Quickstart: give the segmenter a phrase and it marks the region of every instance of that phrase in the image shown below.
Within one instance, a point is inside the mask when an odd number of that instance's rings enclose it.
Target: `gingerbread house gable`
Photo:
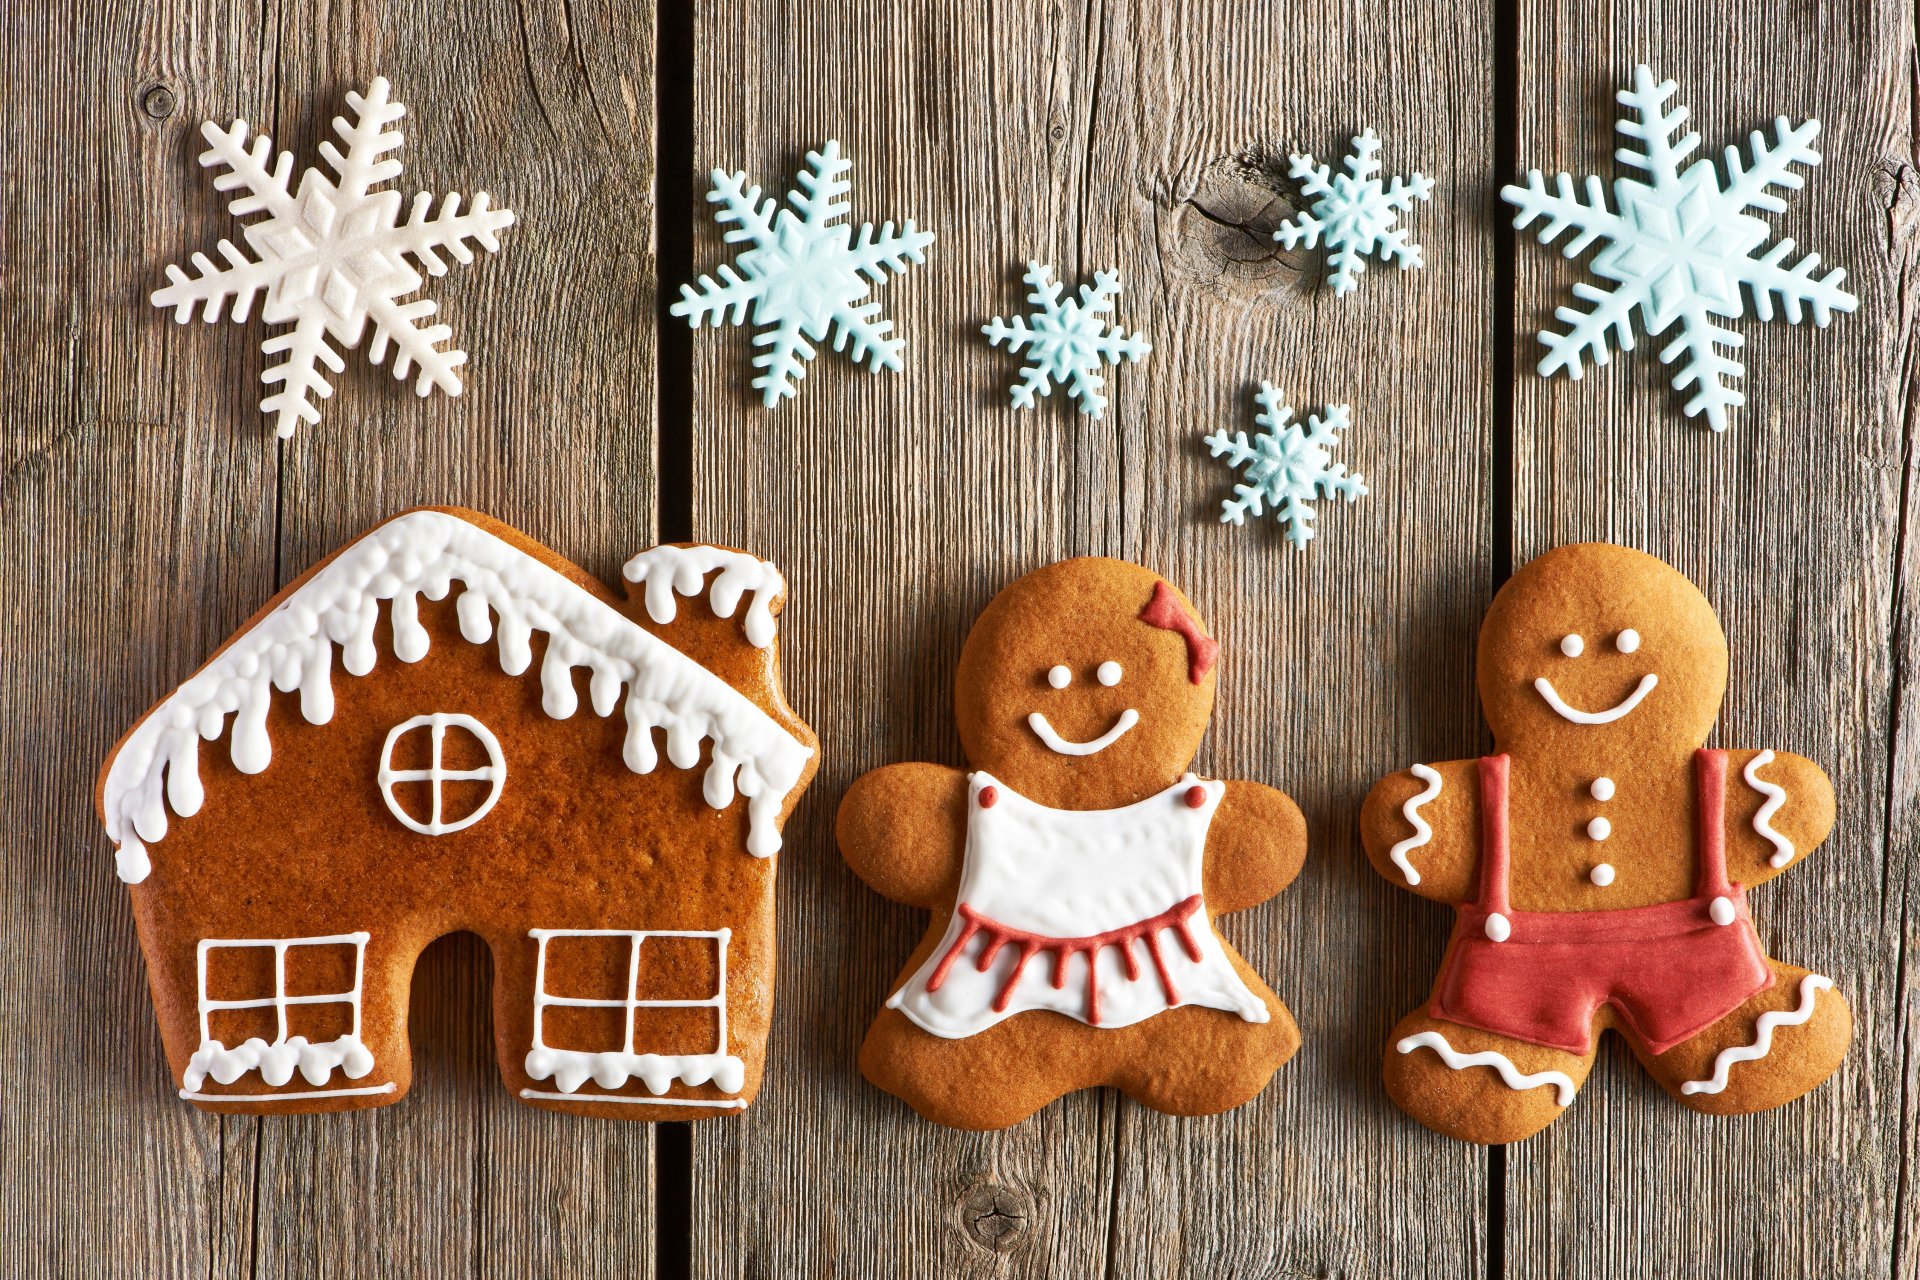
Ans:
[[[388,604],[394,656],[409,663],[426,656],[429,641],[418,620],[419,600],[444,600],[457,584],[460,634],[475,645],[497,640],[501,670],[514,677],[529,670],[534,633],[547,637],[540,673],[544,709],[559,720],[576,714],[573,671],[589,670],[592,710],[604,718],[622,709],[626,728],[623,760],[634,773],[651,773],[659,763],[652,732],[664,730],[668,763],[690,769],[713,743],[703,789],[709,805],[722,810],[744,796],[751,817],[747,851],[764,858],[780,849],[779,821],[787,798],[808,775],[813,749],[734,687],[542,560],[453,510],[421,509],[398,515],[340,551],[285,594],[132,729],[106,763],[98,801],[121,879],[138,884],[152,870],[146,844],[165,838],[171,812],[189,818],[201,810],[200,741],[217,739],[232,715],[231,761],[244,774],[264,772],[273,757],[266,723],[274,692],[297,693],[301,716],[322,725],[334,715],[336,664],[353,677],[368,674],[379,659],[374,638],[381,603]],[[713,611],[725,618],[751,593],[743,624],[750,642],[764,648],[774,640],[773,605],[785,592],[774,566],[727,548],[661,546],[630,559],[624,575],[641,589],[652,620],[673,622],[676,594],[696,594],[710,575]]]

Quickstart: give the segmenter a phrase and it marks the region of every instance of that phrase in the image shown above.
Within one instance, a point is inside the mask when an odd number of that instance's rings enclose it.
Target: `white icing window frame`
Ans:
[[[581,1008],[615,1008],[624,1010],[623,1044],[619,1052],[629,1057],[635,1056],[636,1012],[641,1009],[712,1008],[717,1014],[716,1057],[728,1054],[727,992],[727,955],[732,930],[725,927],[713,930],[537,929],[527,931],[537,944],[536,969],[534,979],[532,1053],[551,1051],[544,1039],[544,1011],[550,1006]],[[630,940],[625,998],[566,997],[549,994],[545,984],[548,942],[554,938],[624,938]],[[642,999],[637,996],[639,964],[643,943],[653,938],[688,938],[713,940],[716,950],[716,992],[711,996],[698,999]],[[553,1100],[628,1103],[653,1106],[683,1106],[739,1109],[747,1105],[744,1100],[679,1098],[654,1095],[585,1094],[522,1089],[521,1098]]]
[[[501,796],[508,773],[498,739],[482,722],[469,714],[435,712],[411,717],[390,729],[383,744],[377,778],[382,798],[395,819],[416,833],[432,836],[446,835],[473,826],[489,813]],[[474,736],[487,751],[488,765],[475,769],[449,770],[442,767],[443,741],[447,727],[460,727]],[[485,781],[491,784],[487,798],[471,813],[451,823],[442,822],[442,784],[449,781]],[[421,726],[431,729],[431,755],[428,769],[395,770],[392,766],[392,752],[399,739]],[[405,810],[392,792],[395,782],[429,782],[432,800],[430,818],[423,823]]]
[[[279,1050],[289,1042],[288,1008],[295,1005],[348,1004],[352,1015],[351,1029],[341,1041],[361,1045],[365,950],[371,934],[358,932],[273,939],[201,939],[196,947],[197,995],[200,1047],[195,1056],[195,1065],[210,1048],[223,1046],[211,1033],[212,1012],[273,1007],[276,1019],[275,1038],[268,1047]],[[214,951],[272,948],[273,952],[273,992],[269,996],[245,999],[213,999],[208,994],[208,956]],[[354,973],[352,987],[346,991],[293,996],[286,993],[286,957],[293,947],[354,946]],[[255,1102],[266,1099],[386,1094],[398,1087],[390,1082],[379,1086],[331,1088],[261,1094],[207,1094],[190,1085],[179,1090],[181,1098],[215,1102]],[[194,1066],[189,1066],[189,1080],[193,1079]]]

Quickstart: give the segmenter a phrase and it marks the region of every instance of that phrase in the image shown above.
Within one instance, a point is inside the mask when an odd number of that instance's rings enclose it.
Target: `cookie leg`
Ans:
[[[881,1009],[858,1054],[861,1071],[870,1082],[905,1101],[925,1118],[954,1128],[994,1131],[1015,1124],[1064,1094],[1099,1081],[1085,1078],[1088,1064],[1075,1047],[1070,1024],[1051,1015],[1022,1014],[974,1036],[951,1040],[931,1035],[894,1009]]]
[[[1655,1079],[1691,1109],[1710,1114],[1747,1114],[1775,1107],[1798,1098],[1824,1081],[1838,1066],[1850,1043],[1852,1027],[1851,1009],[1828,978],[1804,969],[1770,960],[1776,982],[1700,1034],[1655,1057],[1636,1044],[1635,1051]]]
[[[1250,1023],[1232,1012],[1200,1007],[1178,1007],[1150,1019],[1151,1038],[1132,1036],[1127,1066],[1114,1074],[1109,1082],[1143,1105],[1168,1114],[1197,1116],[1223,1112],[1247,1103],[1264,1089],[1278,1068],[1291,1058],[1301,1045],[1298,1027],[1284,1003],[1257,980],[1247,984],[1269,1009],[1266,1023]]]
[[[1516,1041],[1474,1028],[1434,1019],[1423,1010],[1408,1015],[1395,1028],[1386,1052],[1384,1074],[1387,1091],[1397,1105],[1422,1124],[1444,1134],[1476,1143],[1497,1144],[1521,1140],[1543,1129],[1568,1106],[1593,1065],[1593,1052],[1581,1055]]]

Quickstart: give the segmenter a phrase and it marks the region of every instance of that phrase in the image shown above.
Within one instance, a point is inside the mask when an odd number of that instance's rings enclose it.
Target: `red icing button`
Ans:
[[[1188,806],[1196,809],[1202,807],[1206,801],[1206,792],[1202,786],[1194,785],[1185,792],[1185,799]]]
[[[978,802],[982,808],[991,808],[997,803],[998,795],[997,788],[991,785],[982,788],[978,796]]]

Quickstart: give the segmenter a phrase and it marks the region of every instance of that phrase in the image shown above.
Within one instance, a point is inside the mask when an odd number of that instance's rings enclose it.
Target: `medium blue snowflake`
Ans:
[[[852,223],[834,223],[851,209],[843,198],[852,188],[843,176],[853,167],[832,140],[821,151],[807,153],[809,170],[797,174],[798,191],[788,193],[788,209],[772,198],[762,201],[760,187],[745,188],[747,174],[714,170],[708,201],[722,206],[717,223],[739,225],[725,233],[726,244],[751,243],[735,263],[721,266],[718,278],[701,276],[697,287],[682,285],[682,298],[669,309],[697,328],[706,319],[714,326],[743,324],[750,304],[753,324],[768,331],[754,335],[754,346],[769,348],[752,360],[764,372],[752,381],[769,409],[796,392],[795,383],[818,352],[813,344],[832,336],[834,351],[851,350],[851,359],[898,372],[904,341],[887,338],[893,322],[878,318],[880,301],[857,305],[889,272],[904,273],[907,263],[924,263],[924,251],[935,239],[906,219],[897,233],[891,220],[875,235],[872,223],[860,224],[856,240]]]
[[[1672,80],[1656,83],[1649,67],[1636,67],[1633,87],[1617,93],[1617,100],[1639,117],[1618,119],[1616,130],[1640,145],[1619,148],[1616,161],[1647,174],[1648,182],[1616,178],[1612,212],[1599,177],[1587,176],[1583,202],[1569,174],[1559,173],[1551,195],[1539,170],[1529,171],[1526,186],[1507,185],[1501,196],[1517,207],[1516,228],[1544,218],[1537,238],[1547,245],[1571,227],[1576,233],[1562,251],[1574,258],[1600,238],[1608,242],[1591,264],[1593,274],[1616,285],[1611,291],[1577,282],[1573,294],[1593,309],[1557,308],[1568,331],[1539,334],[1548,351],[1537,367],[1543,376],[1564,369],[1578,381],[1584,357],[1601,366],[1610,362],[1609,335],[1621,351],[1632,351],[1635,312],[1649,336],[1661,335],[1678,322],[1681,333],[1657,353],[1665,365],[1681,361],[1672,386],[1696,388],[1683,410],[1690,417],[1704,412],[1713,431],[1726,429],[1728,407],[1745,404],[1745,396],[1722,381],[1744,375],[1744,366],[1715,347],[1741,348],[1743,335],[1715,323],[1715,318],[1737,319],[1744,313],[1744,284],[1760,321],[1772,321],[1776,294],[1790,323],[1799,323],[1805,305],[1822,328],[1836,311],[1852,312],[1858,300],[1839,286],[1847,274],[1838,268],[1816,277],[1818,253],[1788,263],[1795,241],[1785,237],[1756,257],[1772,229],[1748,208],[1779,212],[1786,206],[1768,187],[1795,190],[1805,181],[1792,167],[1817,165],[1822,157],[1810,145],[1820,129],[1817,120],[1794,126],[1777,116],[1772,146],[1758,130],[1751,135],[1751,168],[1735,147],[1725,148],[1726,182],[1707,157],[1679,167],[1700,141],[1694,132],[1673,136],[1689,115],[1684,107],[1663,110],[1676,88]]]
[[[1272,236],[1290,250],[1299,242],[1311,250],[1323,237],[1331,251],[1327,282],[1338,296],[1354,291],[1356,277],[1366,269],[1367,255],[1374,254],[1407,270],[1423,266],[1421,246],[1407,242],[1407,231],[1395,226],[1399,214],[1408,212],[1415,200],[1430,200],[1434,182],[1417,172],[1405,179],[1395,175],[1387,185],[1377,176],[1382,166],[1375,156],[1382,143],[1370,127],[1352,140],[1353,152],[1344,160],[1348,174],[1332,175],[1329,165],[1317,164],[1310,154],[1291,154],[1290,177],[1303,180],[1303,193],[1315,198],[1308,211],[1282,224]]]
[[[1258,518],[1270,504],[1277,520],[1286,526],[1286,537],[1301,551],[1314,536],[1314,509],[1306,504],[1313,499],[1343,496],[1350,502],[1368,493],[1361,474],[1347,475],[1345,465],[1330,463],[1329,449],[1340,444],[1340,433],[1349,426],[1348,405],[1330,405],[1323,416],[1311,416],[1305,428],[1293,420],[1293,410],[1284,403],[1282,394],[1272,383],[1263,382],[1256,398],[1262,409],[1255,422],[1265,429],[1250,441],[1246,433],[1220,431],[1205,438],[1213,457],[1227,456],[1229,468],[1246,467],[1246,484],[1235,485],[1236,497],[1223,502],[1222,523],[1243,524],[1248,513]]]
[[[1096,271],[1093,286],[1081,286],[1079,300],[1060,301],[1062,286],[1052,278],[1052,267],[1030,261],[1024,280],[1033,287],[1027,300],[1036,307],[1030,328],[1026,317],[995,318],[981,330],[995,347],[1006,339],[1011,354],[1031,345],[1022,379],[1011,388],[1013,405],[1032,408],[1036,395],[1049,395],[1054,383],[1066,384],[1078,400],[1082,412],[1095,419],[1102,417],[1106,403],[1101,363],[1136,362],[1152,349],[1139,332],[1130,335],[1103,322],[1121,288],[1117,271]]]

